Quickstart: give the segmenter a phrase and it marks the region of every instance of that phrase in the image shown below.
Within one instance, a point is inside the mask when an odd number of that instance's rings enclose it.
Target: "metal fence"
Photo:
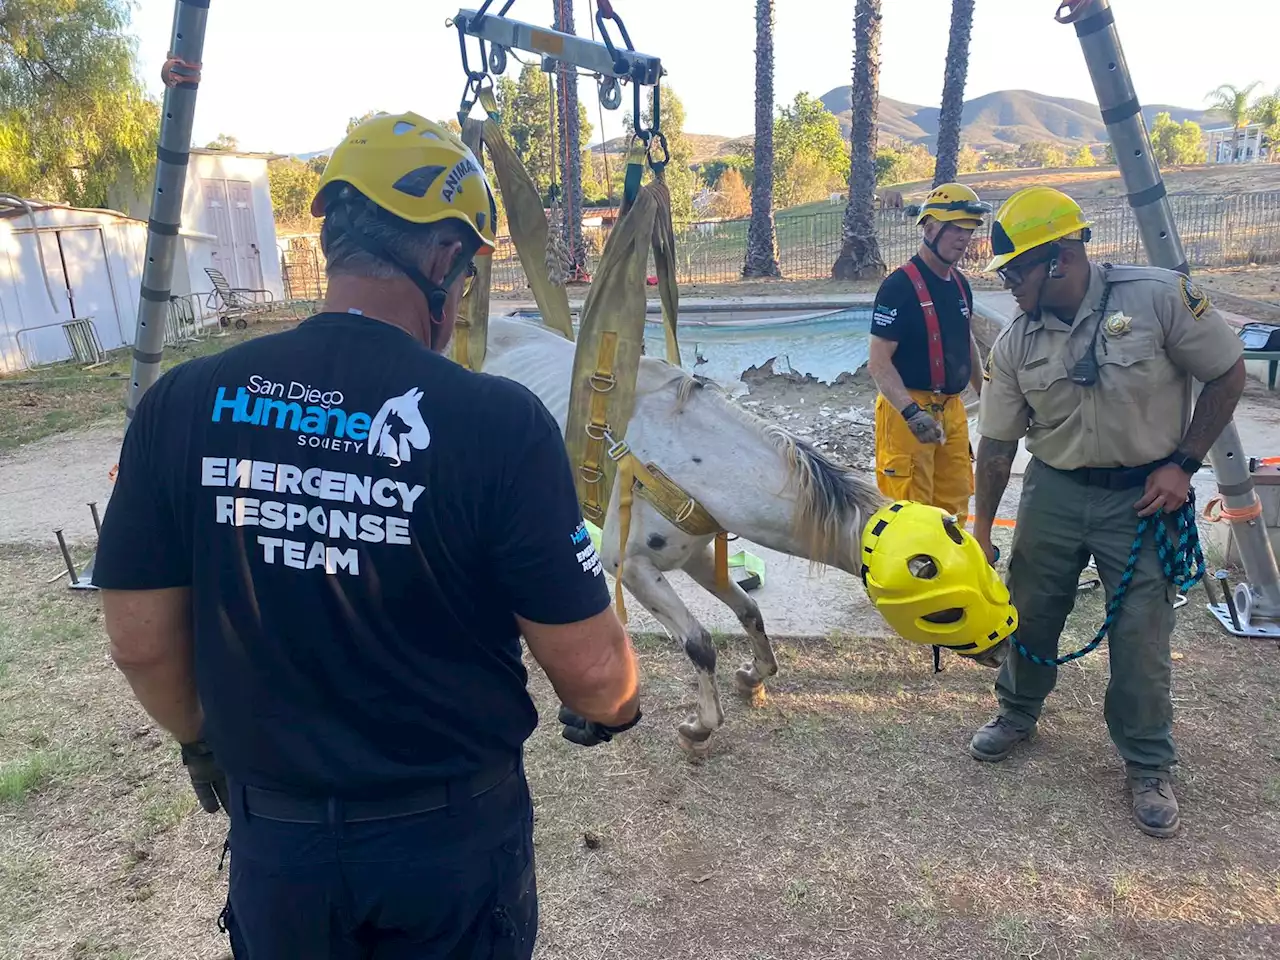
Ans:
[[[1280,261],[1280,191],[1233,194],[1179,194],[1168,197],[1192,268],[1220,267]],[[681,285],[727,283],[740,279],[746,248],[748,220],[697,221],[676,226],[677,276]],[[843,206],[834,206],[828,211],[776,215],[779,265],[785,279],[827,279],[840,248]],[[1117,263],[1147,263],[1135,219],[1125,197],[1083,200],[1081,204],[1094,229],[1089,251],[1092,259]],[[316,299],[324,295],[323,259],[314,236],[290,238],[288,250],[282,254],[282,274],[287,297]],[[904,210],[878,209],[876,226],[882,257],[890,266],[906,261],[919,246],[919,231]],[[500,236],[493,260],[492,290],[519,293],[529,287],[511,239]],[[978,273],[991,256],[988,228],[982,227],[971,242],[962,267]],[[593,272],[610,228],[584,227],[589,272]],[[1002,198],[990,198],[998,206]]]

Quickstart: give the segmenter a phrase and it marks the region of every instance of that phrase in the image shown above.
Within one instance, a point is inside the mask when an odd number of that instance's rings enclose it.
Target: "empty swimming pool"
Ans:
[[[843,372],[856,372],[867,360],[871,305],[818,312],[790,312],[774,311],[772,315],[754,316],[765,311],[742,311],[731,314],[681,310],[678,331],[682,367],[715,380],[731,390],[741,386],[741,374],[750,367],[762,365],[771,358],[776,358],[774,368],[780,372],[790,369],[830,384]],[[666,356],[661,318],[650,314],[646,323],[645,354],[657,357]],[[538,320],[537,311],[518,311],[508,316]]]

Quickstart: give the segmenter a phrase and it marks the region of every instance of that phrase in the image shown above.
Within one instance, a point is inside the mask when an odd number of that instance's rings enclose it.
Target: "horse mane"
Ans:
[[[775,446],[784,460],[789,478],[795,483],[799,508],[796,520],[798,533],[808,545],[808,554],[813,564],[832,563],[841,540],[841,531],[853,526],[859,535],[868,518],[888,501],[874,484],[852,469],[834,462],[809,442],[796,436],[778,424],[764,419],[729,399],[725,391],[712,381],[673,367],[670,374],[656,389],[676,384],[676,412],[683,410],[695,394],[710,386],[711,392],[703,395],[716,398],[720,405],[744,423],[757,430]]]

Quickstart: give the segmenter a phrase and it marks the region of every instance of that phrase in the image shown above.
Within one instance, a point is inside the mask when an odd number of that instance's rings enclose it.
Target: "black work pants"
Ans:
[[[503,781],[478,797],[464,797],[442,809],[381,820],[345,822],[341,803],[331,802],[328,823],[284,822],[253,814],[252,792],[231,784],[230,885],[226,923],[235,960],[529,960],[534,948],[538,917],[532,832],[532,806],[522,766],[517,766]]]

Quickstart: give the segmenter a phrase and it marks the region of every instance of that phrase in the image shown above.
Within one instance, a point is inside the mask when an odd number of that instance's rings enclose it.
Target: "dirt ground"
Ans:
[[[1151,841],[1132,827],[1121,767],[1101,717],[1107,677],[1106,648],[1062,670],[1036,742],[1001,765],[977,764],[963,751],[968,738],[992,711],[991,671],[949,657],[935,676],[927,649],[835,631],[819,638],[774,637],[781,669],[757,703],[734,698],[729,673],[749,652],[742,637],[716,634],[726,721],[705,761],[692,762],[676,746],[675,727],[693,708],[694,667],[665,636],[636,635],[644,679],[644,723],[614,743],[586,751],[559,738],[554,693],[531,662],[531,689],[544,721],[527,746],[527,768],[535,802],[541,921],[538,960],[740,960],[1050,958],[1057,960],[1258,960],[1280,956],[1280,655],[1276,645],[1232,640],[1217,629],[1198,586],[1180,614],[1175,643],[1175,731],[1182,757],[1176,782],[1185,828],[1174,841]],[[0,669],[0,958],[36,960],[223,960],[230,949],[214,924],[225,899],[226,873],[217,871],[226,823],[197,809],[174,745],[143,714],[109,657],[94,594],[68,591],[52,530],[63,527],[81,567],[93,548],[87,501],[105,502],[121,428],[121,378],[104,369],[40,374],[0,389]],[[750,370],[743,402],[854,467],[871,467],[873,385],[864,371],[826,383]],[[1082,645],[1102,620],[1101,596],[1082,593],[1062,645]],[[1265,412],[1275,398],[1250,381],[1249,409]],[[1011,516],[1019,487],[1014,480],[1001,513]],[[780,615],[761,594],[764,623]],[[1009,532],[996,531],[1006,557]]]

